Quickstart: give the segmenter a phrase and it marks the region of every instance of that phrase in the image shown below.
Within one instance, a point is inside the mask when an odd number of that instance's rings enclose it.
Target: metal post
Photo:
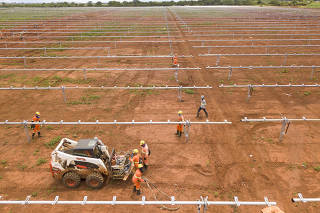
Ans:
[[[189,130],[191,125],[189,120],[186,120],[186,122],[184,126],[184,134],[186,139],[186,143],[188,143],[189,139]]]
[[[27,124],[24,124],[24,130],[27,137],[28,144],[29,143],[30,143],[31,140],[30,137],[28,130],[28,128]]]
[[[316,66],[312,65],[312,70],[311,77],[311,81],[313,79],[314,71],[315,71],[315,67]]]
[[[179,82],[178,77],[178,69],[177,67],[174,74],[176,81],[177,82]]]
[[[251,97],[253,92],[253,88],[251,84],[249,85],[248,86],[248,94],[247,101],[249,101],[250,97]]]
[[[200,213],[201,213],[201,204],[198,204],[197,207],[197,212]],[[196,200],[199,201],[201,200]]]
[[[59,45],[61,49],[62,47],[62,42],[60,40]]]
[[[229,81],[232,75],[232,67],[230,65],[229,68],[228,79]]]
[[[216,66],[218,66],[220,61],[220,55],[217,55],[216,62]]]
[[[97,61],[99,65],[100,63],[100,57],[97,57]]]
[[[288,55],[286,54],[284,57],[283,65],[285,66],[287,63],[287,59]]]
[[[85,67],[83,70],[84,78],[86,80],[87,80],[86,71]]]
[[[182,90],[182,86],[179,86],[178,91],[178,99],[181,103],[182,101],[182,95],[181,97]]]
[[[65,92],[65,87],[63,86],[61,87],[62,91],[65,104],[67,102]]]
[[[46,56],[47,55],[47,51],[45,46],[44,51],[44,55]]]
[[[24,66],[26,67],[27,64],[26,57],[24,57]]]
[[[209,46],[208,50],[208,54],[212,53],[211,52],[211,48]]]
[[[208,196],[204,197],[204,199],[201,195],[201,200],[202,200],[204,204],[203,207],[203,213],[207,213],[206,212],[208,209]]]

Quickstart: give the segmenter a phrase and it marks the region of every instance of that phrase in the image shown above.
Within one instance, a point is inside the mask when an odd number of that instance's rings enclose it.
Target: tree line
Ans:
[[[20,3],[9,3],[1,2],[0,7],[137,7],[158,6],[196,6],[219,5],[256,5],[287,6],[302,6],[307,5],[313,2],[313,0],[201,0],[195,1],[191,0],[185,1],[187,0],[177,1],[168,1],[158,2],[154,1],[144,2],[137,0],[131,1],[125,1],[121,2],[115,1],[110,1],[107,3],[103,3],[100,1],[94,3],[90,1],[86,3],[65,2],[49,3],[24,3],[26,4]]]

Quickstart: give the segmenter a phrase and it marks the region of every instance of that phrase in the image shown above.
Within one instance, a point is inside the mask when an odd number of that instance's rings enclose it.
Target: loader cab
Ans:
[[[80,139],[75,147],[71,149],[65,151],[65,153],[77,156],[87,157],[92,158],[100,158],[100,157],[102,153],[99,147],[99,145],[98,140],[94,139]]]

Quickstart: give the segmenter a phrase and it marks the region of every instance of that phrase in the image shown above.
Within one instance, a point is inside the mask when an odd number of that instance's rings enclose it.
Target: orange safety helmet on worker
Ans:
[[[148,146],[145,142],[146,141],[142,140],[140,141],[141,151],[141,155],[145,170],[146,168],[147,170],[149,163],[150,150]]]
[[[33,129],[32,138],[33,139],[35,135],[36,131],[38,133],[38,137],[41,137],[40,132],[40,124],[32,124],[31,127]],[[40,112],[36,112],[33,118],[32,117],[32,122],[40,122]]]
[[[183,124],[178,124],[177,127],[177,131],[176,135],[180,137],[182,133],[183,129]],[[185,121],[183,116],[182,113],[181,109],[178,113],[179,118],[178,121],[180,122],[184,122]]]
[[[141,182],[145,182],[143,178],[142,177],[143,170],[143,166],[142,164],[138,164],[138,167],[136,171],[135,172],[135,173],[132,178],[132,181],[134,185],[133,192],[137,192],[137,195],[140,195],[141,191],[140,190]]]
[[[134,164],[134,166],[137,170],[139,164],[141,163],[140,155],[138,149],[134,149],[133,152],[133,156],[131,160]]]

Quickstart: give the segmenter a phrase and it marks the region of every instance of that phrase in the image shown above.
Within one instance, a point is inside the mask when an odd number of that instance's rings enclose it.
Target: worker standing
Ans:
[[[147,170],[149,163],[150,150],[149,149],[147,144],[146,144],[144,140],[142,140],[140,141],[141,151],[141,155],[144,166],[145,169]]]
[[[141,183],[142,182],[144,182],[144,179],[142,177],[143,170],[142,172],[143,165],[142,164],[138,164],[138,168],[136,169],[135,173],[132,178],[132,181],[134,185],[133,192],[137,192],[137,195],[140,195],[141,193],[140,189]]]
[[[32,124],[31,127],[33,129],[32,138],[33,140],[36,132],[37,133],[39,138],[40,136],[41,138],[40,131],[40,124]],[[40,112],[36,112],[33,118],[32,117],[32,122],[40,122]]]
[[[177,131],[176,135],[180,137],[182,133],[183,129],[183,124],[178,124],[177,127]],[[184,122],[185,121],[183,116],[182,113],[181,109],[178,113],[179,118],[178,121],[180,122]]]
[[[207,118],[208,118],[208,112],[206,110],[206,102],[204,96],[205,95],[201,95],[201,103],[199,108],[197,112],[197,117],[199,117],[199,114],[202,109],[205,113]]]
[[[133,156],[131,160],[134,164],[134,166],[137,170],[139,164],[141,163],[140,155],[138,149],[134,149],[133,152]]]
[[[173,65],[175,67],[179,67],[177,55],[175,54],[172,59]]]

